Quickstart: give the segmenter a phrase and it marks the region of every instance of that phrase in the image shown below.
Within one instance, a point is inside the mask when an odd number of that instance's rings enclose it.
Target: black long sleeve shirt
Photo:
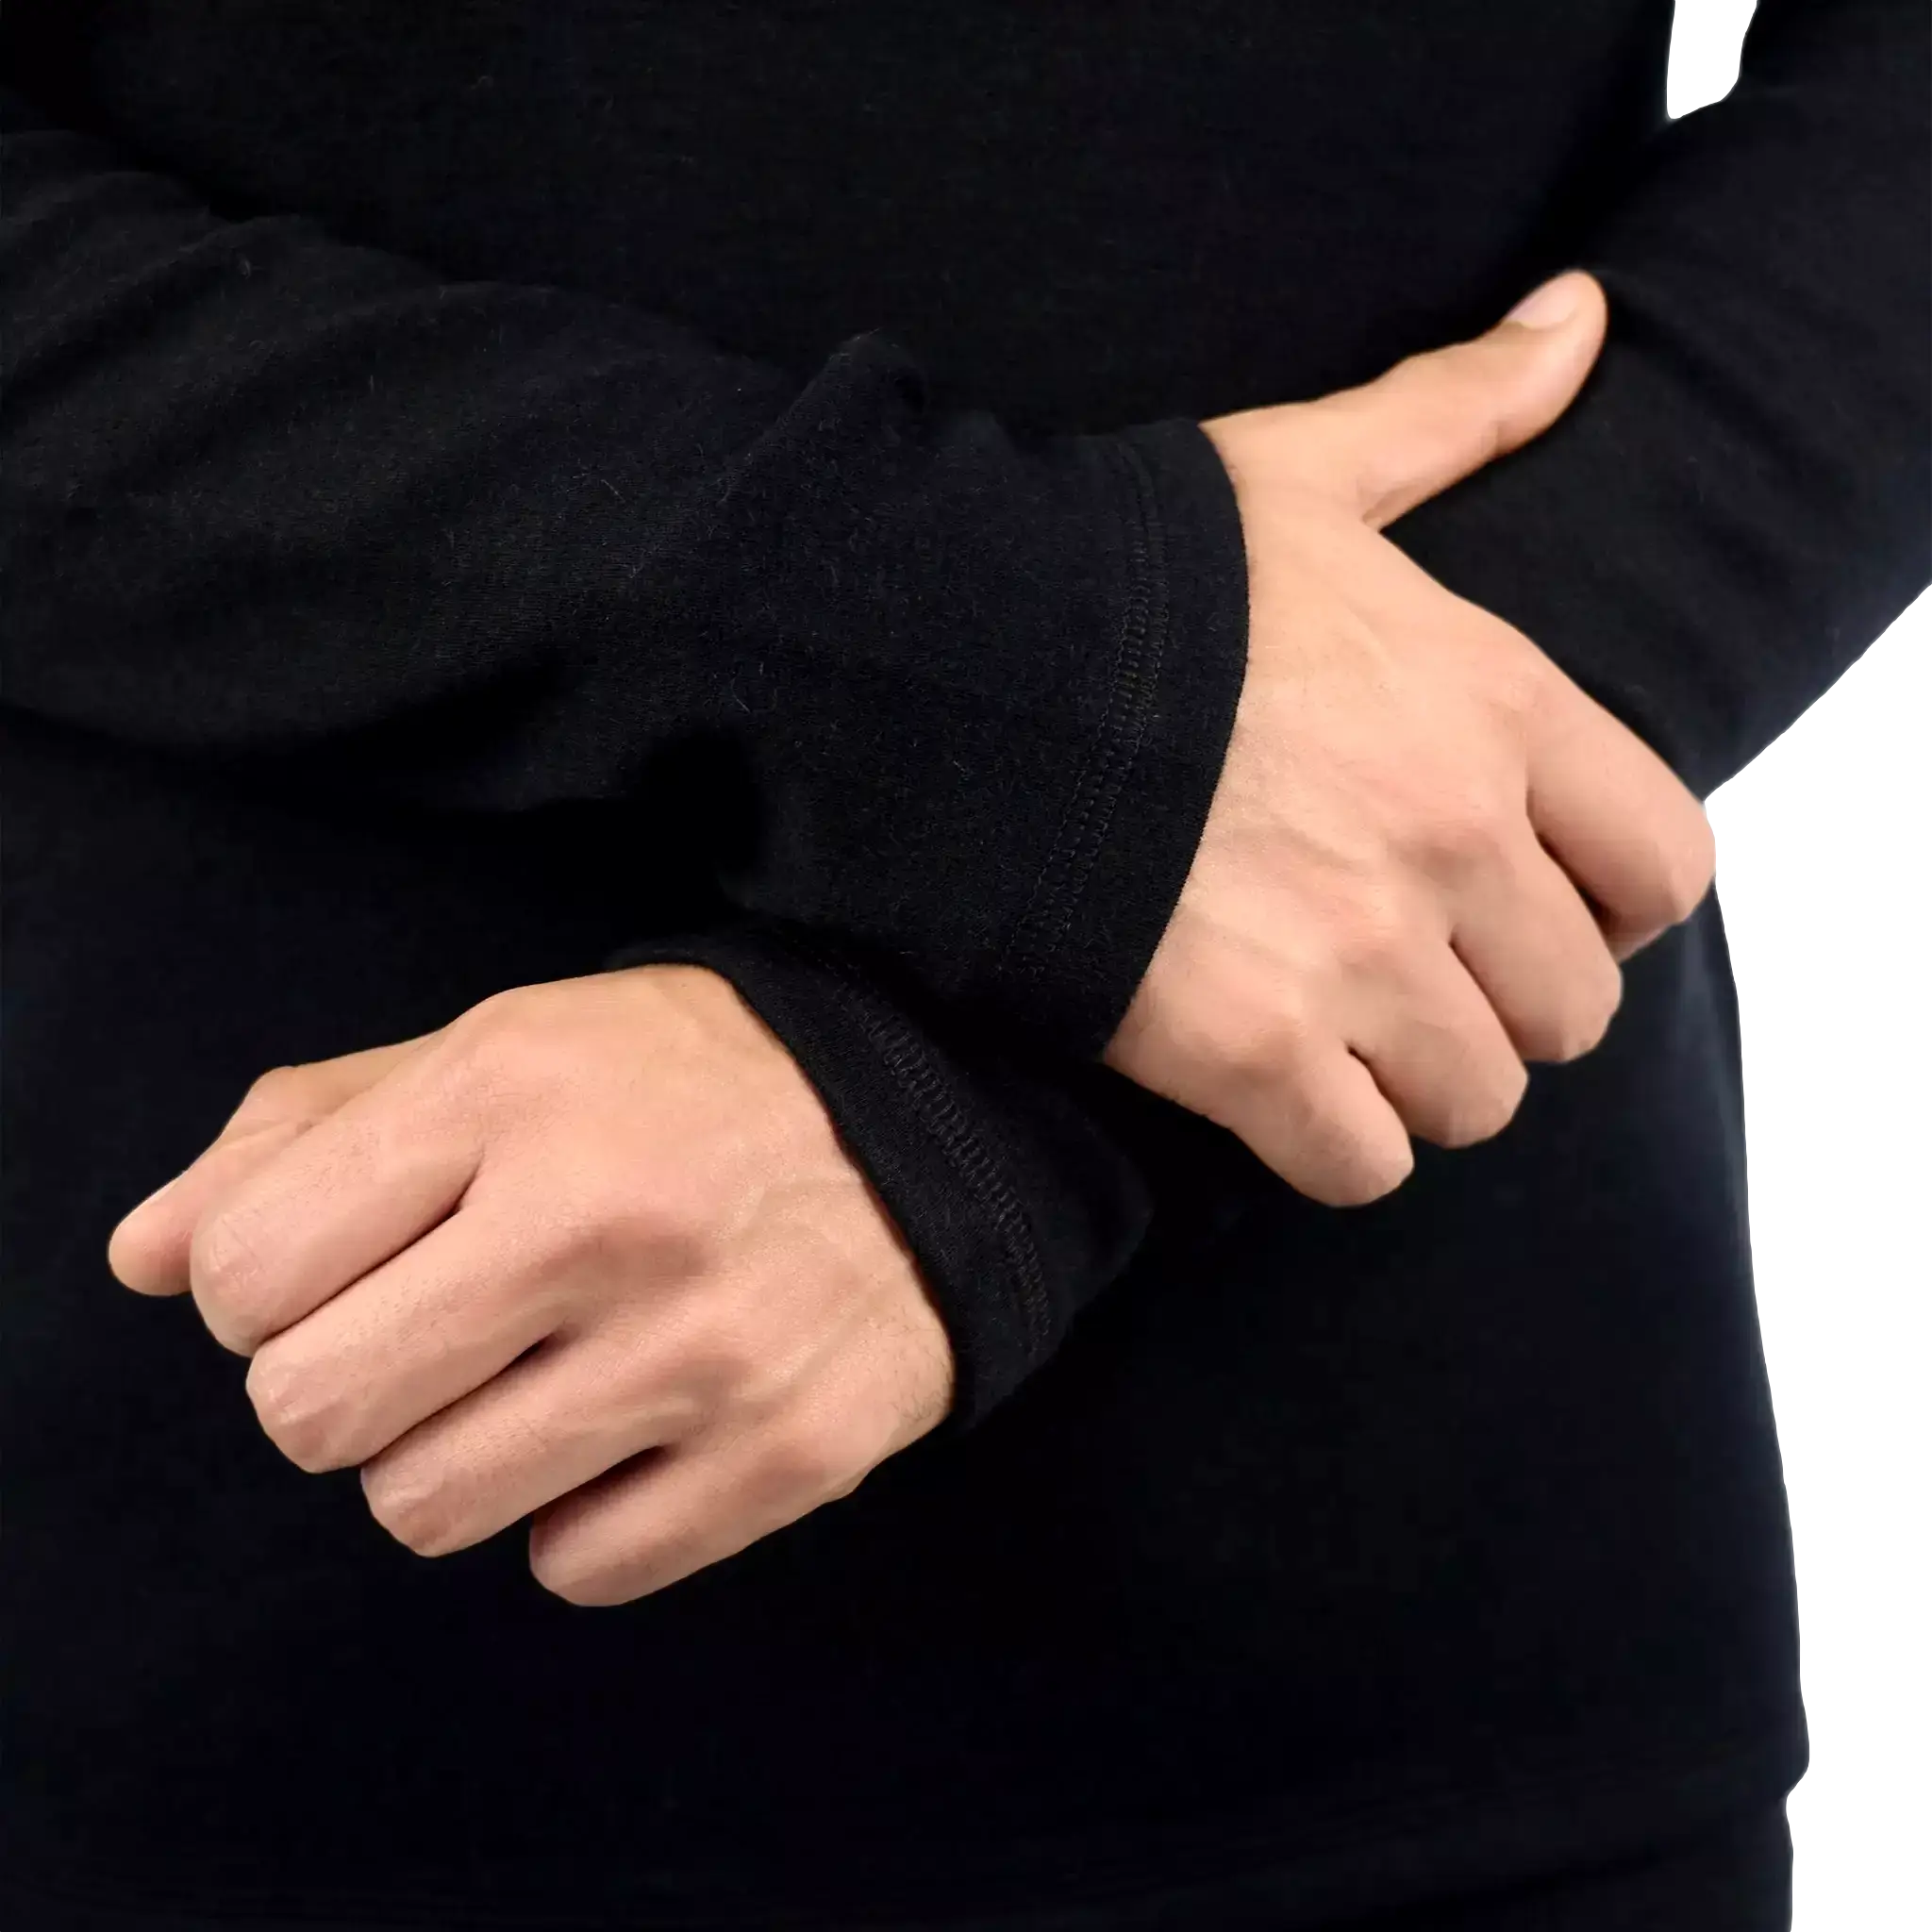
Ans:
[[[1579,261],[1610,289],[1612,338],[1579,403],[1545,438],[1406,518],[1391,534],[1445,583],[1514,621],[1706,791],[1750,758],[1834,679],[1926,578],[1926,35],[1917,5],[1764,5],[1733,96],[1675,125],[1662,116],[1665,6],[974,7],[275,4],[30,6],[7,10],[5,658],[8,1871],[23,1900],[95,1897],[107,1923],[240,1911],[408,1924],[758,1925],[1123,1888],[1253,1862],[1293,1872],[1310,1912],[1369,1907],[1665,1835],[1789,1786],[1804,1761],[1788,1534],[1750,1289],[1736,1013],[1717,900],[1633,962],[1609,1040],[1581,1063],[1541,1071],[1504,1135],[1420,1163],[1396,1195],[1341,1213],[1295,1195],[1227,1137],[1093,1065],[1173,907],[1218,772],[1245,646],[1245,566],[1231,490],[1196,418],[1331,389],[1489,321],[1544,272]],[[961,1358],[959,1408],[847,1499],[636,1605],[584,1613],[537,1590],[514,1535],[425,1564],[369,1523],[354,1478],[303,1475],[259,1437],[230,1358],[181,1309],[118,1291],[102,1254],[119,1214],[202,1146],[256,1072],[425,1030],[497,988],[640,958],[701,958],[733,975],[800,1058],[919,1253]]]

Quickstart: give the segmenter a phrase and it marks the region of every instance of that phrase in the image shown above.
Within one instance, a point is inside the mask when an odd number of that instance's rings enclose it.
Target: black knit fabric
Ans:
[[[1405,517],[1391,535],[1450,588],[1511,619],[1706,791],[1785,729],[1928,578],[1927,24],[1918,0],[1764,0],[1729,99],[1668,123],[1660,1],[898,7],[856,0],[398,7],[371,0],[16,0],[5,9],[5,828],[6,1654],[5,1890],[10,1924],[843,1928],[1185,1895],[1213,1879],[1302,1928],[1638,1861],[1769,1814],[1806,1761],[1789,1530],[1752,1294],[1737,1008],[1718,900],[1633,960],[1608,1039],[1574,1066],[1539,1069],[1510,1127],[1347,1212],[1296,1195],[1227,1137],[1096,1064],[1174,907],[1217,779],[1247,644],[1245,560],[1233,491],[1198,419],[1330,390],[1489,323],[1546,272],[1580,262],[1611,291],[1611,339],[1581,398],[1547,436]],[[427,1563],[371,1524],[354,1475],[307,1476],[275,1452],[192,1309],[119,1290],[103,1251],[119,1216],[205,1145],[260,1071],[427,1031],[499,988],[672,958],[721,970],[792,1050],[920,1258],[961,1363],[956,1412],[842,1500],[664,1591],[592,1613],[538,1590],[516,1534]]]
[[[1246,583],[1232,485],[1191,419],[1020,441],[984,409],[934,410],[912,354],[882,328],[852,334],[803,379],[632,308],[558,289],[450,278],[400,257],[338,242],[300,214],[222,220],[187,192],[8,100],[9,618],[8,700],[24,709],[235,768],[268,765],[357,794],[491,811],[662,791],[753,906],[875,937],[947,994],[994,996],[1076,1052],[1097,1053],[1114,1030],[1186,874],[1240,691]]]

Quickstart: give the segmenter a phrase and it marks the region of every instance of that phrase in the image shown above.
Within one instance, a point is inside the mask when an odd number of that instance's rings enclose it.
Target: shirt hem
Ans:
[[[1804,1774],[1809,1754],[1802,1712],[1774,1729],[1688,1752],[1596,1760],[1476,1790],[1460,1788],[1307,1812],[1294,1824],[1262,1816],[1284,1799],[1257,1800],[1238,1819],[1149,1822],[1005,1844],[988,1857],[875,1841],[844,1829],[823,1836],[847,1855],[843,1876],[763,1874],[757,1895],[717,1898],[718,1874],[662,1874],[656,1894],[633,1889],[626,1896],[487,1903],[488,1883],[469,1897],[425,1893],[372,1898],[166,1891],[129,1879],[91,1884],[75,1872],[20,1864],[0,1885],[12,1922],[50,1932],[943,1932],[948,1917],[932,1913],[933,1897],[943,1894],[960,1923],[987,1913],[1101,1907],[1189,1883],[1270,1871],[1283,1890],[1284,1927],[1337,1915],[1404,1909],[1438,1897],[1668,1846],[1784,1796]],[[852,1872],[865,1874],[864,1898],[852,1890]]]

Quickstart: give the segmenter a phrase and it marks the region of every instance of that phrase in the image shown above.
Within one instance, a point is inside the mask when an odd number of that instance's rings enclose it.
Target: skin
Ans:
[[[692,966],[649,966],[506,991],[418,1040],[263,1074],[210,1148],[115,1228],[108,1263],[125,1285],[149,1294],[190,1293],[214,1339],[250,1359],[246,1389],[268,1437],[305,1471],[358,1467],[371,1513],[412,1551],[437,1557],[472,1545],[531,1514],[529,1563],[541,1585],[576,1605],[613,1605],[655,1591],[854,1490],[874,1467],[935,1426],[952,1403],[954,1362],[945,1331],[901,1236],[782,1044],[721,976]]]
[[[948,1337],[903,1237],[782,1043],[722,976],[693,966],[648,966],[505,991],[419,1039],[262,1074],[211,1146],[113,1230],[108,1267],[137,1292],[191,1296],[213,1337],[249,1360],[246,1389],[266,1434],[303,1470],[358,1469],[375,1521],[425,1557],[462,1549],[525,1520],[536,1580],[573,1604],[617,1605],[662,1588],[852,1491],[949,1412],[956,1376]],[[1340,1206],[1387,1193],[1410,1169],[1409,1132],[1453,1146],[1495,1134],[1522,1098],[1525,1058],[1570,1059],[1600,1039],[1622,992],[1618,961],[1696,908],[1715,865],[1703,809],[1657,758],[1506,625],[1441,590],[1377,533],[1405,508],[1549,425],[1574,397],[1603,339],[1602,293],[1574,275],[1554,327],[1507,323],[1478,341],[1412,359],[1361,391],[1207,423],[1234,479],[1251,559],[1251,655],[1226,767],[1180,906],[1107,1058],[1123,1072],[1229,1126],[1301,1191]]]
[[[1312,402],[1246,410],[1203,423],[1231,474],[1250,562],[1250,657],[1227,755],[1190,877],[1141,984],[1104,1058],[1123,1074],[1231,1129],[1292,1187],[1330,1206],[1358,1205],[1391,1191],[1414,1167],[1409,1134],[1453,1148],[1491,1137],[1510,1121],[1526,1087],[1525,1060],[1568,1061],[1598,1043],[1622,997],[1621,960],[1695,910],[1714,877],[1714,841],[1702,805],[1649,746],[1585,693],[1520,631],[1438,585],[1379,532],[1406,510],[1549,427],[1575,396],[1603,342],[1607,305],[1595,280],[1576,272],[1537,291],[1544,306],[1474,341],[1409,358],[1374,383]]]

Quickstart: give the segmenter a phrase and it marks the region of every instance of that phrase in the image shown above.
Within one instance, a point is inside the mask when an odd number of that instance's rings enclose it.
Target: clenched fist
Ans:
[[[722,976],[692,966],[647,966],[504,991],[421,1039],[264,1074],[210,1148],[115,1229],[108,1258],[124,1284],[150,1294],[191,1292],[215,1339],[251,1359],[246,1387],[268,1435],[305,1471],[359,1467],[370,1507],[385,1528],[425,1556],[463,1549],[535,1512],[529,1553],[538,1580],[570,1602],[612,1605],[660,1588],[856,1488],[874,1467],[938,1424],[952,1404],[954,1363],[945,1331],[897,1230],[782,1045]]]
[[[1605,334],[1604,295],[1590,276],[1563,275],[1482,339],[1410,358],[1374,383],[1309,403],[1249,409],[1204,423],[1234,483],[1250,569],[1250,658],[1224,769],[1191,874],[1147,973],[1105,1057],[1117,1070],[1229,1128],[1296,1189],[1331,1206],[1366,1202],[1395,1188],[1414,1165],[1409,1134],[1450,1147],[1489,1137],[1509,1122],[1526,1087],[1525,1059],[1568,1060],[1597,1043],[1621,999],[1620,960],[1693,911],[1712,881],[1714,847],[1703,806],[1654,752],[1510,625],[1442,589],[1379,532],[1407,509],[1551,425],[1581,387]]]

